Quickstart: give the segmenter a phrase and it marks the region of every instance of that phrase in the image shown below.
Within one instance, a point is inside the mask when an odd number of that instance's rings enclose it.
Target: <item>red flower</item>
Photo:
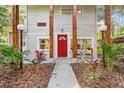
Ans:
[[[44,50],[42,51],[37,50],[35,51],[36,55],[36,56],[38,60],[42,60],[44,58],[45,54]]]

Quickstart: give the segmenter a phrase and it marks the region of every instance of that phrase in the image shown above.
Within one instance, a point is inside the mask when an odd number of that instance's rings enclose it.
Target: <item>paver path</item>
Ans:
[[[56,63],[54,70],[52,74],[52,76],[49,82],[48,87],[49,88],[79,88],[79,86],[77,80],[73,71],[70,65],[71,64],[65,63]]]

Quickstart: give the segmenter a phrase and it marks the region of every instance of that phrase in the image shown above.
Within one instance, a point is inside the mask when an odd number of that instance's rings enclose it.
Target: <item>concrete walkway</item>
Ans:
[[[73,71],[69,63],[62,63],[58,62],[60,63],[56,63],[54,70],[52,74],[52,76],[49,82],[48,87],[49,88],[79,88],[79,86],[77,80]]]

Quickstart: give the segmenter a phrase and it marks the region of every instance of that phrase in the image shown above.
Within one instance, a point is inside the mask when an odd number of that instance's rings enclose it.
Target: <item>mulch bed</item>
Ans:
[[[29,64],[24,65],[24,68],[20,70],[13,71],[13,70],[7,67],[0,68],[0,87],[3,88],[46,88],[48,85],[48,83],[51,77],[55,64],[49,63],[45,64],[41,64],[40,66],[40,70],[37,72],[32,69],[34,68],[33,65]]]
[[[96,68],[96,70],[94,73],[92,66],[90,64],[80,63],[75,63],[71,64],[72,66],[72,68],[76,76],[78,82],[80,86],[80,87],[87,88],[118,88],[123,87],[122,81],[120,73],[118,73],[116,69],[112,69],[114,70],[112,72],[108,72],[107,69],[103,68],[101,64],[98,64]]]

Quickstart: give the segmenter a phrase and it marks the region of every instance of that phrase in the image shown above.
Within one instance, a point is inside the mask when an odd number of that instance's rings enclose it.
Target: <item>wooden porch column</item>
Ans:
[[[74,44],[72,44],[73,58],[77,58],[77,6],[75,4],[73,7],[72,18],[73,16],[72,20],[73,24],[72,22],[73,26],[73,30],[72,37],[72,43]]]
[[[107,27],[107,29],[105,33],[105,39],[106,43],[110,43],[111,39],[111,27],[110,29],[111,22],[111,18],[110,9],[110,5],[106,5],[104,6],[105,8],[104,12],[105,16],[105,24]]]
[[[49,7],[49,25],[50,31],[49,29],[50,33],[50,58],[53,58],[53,37],[54,23],[54,7],[55,6],[51,5]]]
[[[17,29],[17,25],[19,24],[19,5],[13,5],[12,7],[13,11],[13,15],[12,22],[13,23],[12,26],[12,37],[13,45],[17,47],[19,47],[19,33]]]

